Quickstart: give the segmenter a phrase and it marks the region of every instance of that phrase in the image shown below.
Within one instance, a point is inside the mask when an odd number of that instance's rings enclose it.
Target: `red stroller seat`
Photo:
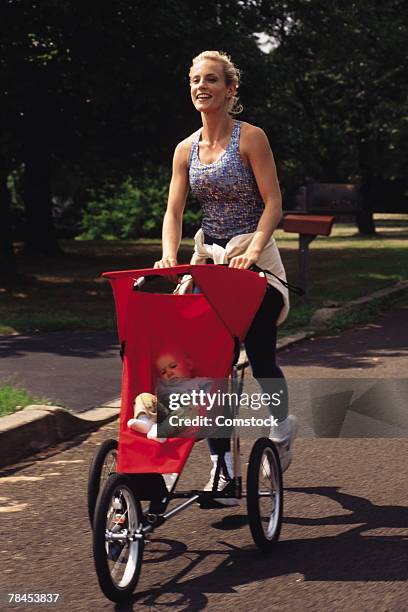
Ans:
[[[136,395],[143,392],[155,393],[156,383],[155,360],[163,347],[173,347],[186,353],[193,360],[195,377],[227,378],[231,371],[235,348],[238,342],[242,341],[263,298],[266,288],[266,279],[257,273],[211,265],[192,266],[188,265],[165,269],[146,269],[103,273],[111,282],[114,293],[117,315],[119,338],[123,351],[123,367],[118,459],[118,473],[180,473],[187,459],[195,439],[172,438],[163,443],[151,440],[127,427],[127,421],[133,417],[133,406]],[[133,288],[137,278],[155,275],[167,276],[175,274],[190,274],[203,293],[183,295],[146,293]]]

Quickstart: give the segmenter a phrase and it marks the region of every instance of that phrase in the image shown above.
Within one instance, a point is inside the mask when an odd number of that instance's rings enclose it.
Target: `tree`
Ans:
[[[0,280],[12,279],[16,272],[16,266],[13,248],[13,243],[11,239],[11,226],[10,209],[11,201],[10,194],[7,183],[7,178],[9,173],[5,160],[1,160],[0,167]]]
[[[138,175],[146,163],[169,164],[174,145],[198,124],[191,106],[187,85],[187,74],[192,56],[206,48],[220,48],[230,52],[248,67],[247,93],[250,92],[263,58],[251,33],[256,30],[258,9],[252,0],[232,0],[227,2],[176,0],[153,0],[149,2],[120,0],[113,3],[76,3],[71,0],[45,0],[38,4],[25,0],[10,0],[1,6],[0,25],[2,60],[5,87],[0,109],[10,136],[1,142],[9,169],[22,165],[25,169],[24,194],[27,223],[25,250],[31,254],[56,255],[59,249],[53,228],[51,183],[54,175],[67,162],[79,168],[85,178],[84,186],[96,188],[108,180],[118,182],[127,176]]]
[[[291,0],[283,2],[262,3],[263,27],[275,40],[276,46],[269,56],[271,90],[270,103],[278,117],[277,123],[284,126],[279,135],[286,159],[301,159],[301,164],[292,163],[290,170],[295,174],[301,172],[323,182],[359,180],[363,196],[362,209],[358,222],[361,233],[373,234],[372,210],[388,208],[380,197],[392,191],[399,201],[392,204],[397,211],[407,202],[403,195],[407,188],[404,155],[407,151],[407,123],[405,109],[407,96],[408,70],[405,50],[408,28],[402,0],[387,0],[380,5],[371,0],[338,2],[318,0]]]

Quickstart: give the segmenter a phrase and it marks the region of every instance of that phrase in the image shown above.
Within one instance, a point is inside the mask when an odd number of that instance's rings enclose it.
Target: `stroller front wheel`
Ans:
[[[140,502],[135,498],[130,478],[122,474],[114,474],[109,479],[98,498],[94,519],[93,547],[95,568],[100,586],[106,597],[115,602],[123,602],[132,595],[138,581],[141,569],[144,546],[144,537],[142,533],[142,512]]]
[[[271,552],[279,538],[281,528],[283,508],[283,499],[282,476],[278,453],[273,442],[267,438],[260,438],[254,444],[250,456],[247,473],[247,501],[248,521],[254,542],[263,552]]]
[[[117,466],[118,443],[116,439],[110,438],[103,442],[94,456],[89,469],[88,482],[88,513],[91,526],[93,523],[93,519],[99,490],[103,488],[110,475],[116,472]]]

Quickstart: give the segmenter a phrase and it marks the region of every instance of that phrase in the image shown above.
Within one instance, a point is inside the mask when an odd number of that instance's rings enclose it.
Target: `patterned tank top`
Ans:
[[[205,235],[220,239],[229,239],[237,235],[255,231],[264,206],[252,169],[245,165],[239,151],[239,144],[241,125],[241,121],[235,121],[228,147],[220,159],[210,164],[204,164],[200,162],[198,153],[201,130],[192,144],[189,160],[189,180],[192,193],[200,203],[203,211],[202,226]]]

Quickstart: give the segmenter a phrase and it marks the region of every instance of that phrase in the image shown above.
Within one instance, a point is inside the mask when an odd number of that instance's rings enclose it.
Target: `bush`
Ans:
[[[161,169],[155,173],[154,178],[151,173],[147,173],[137,181],[131,178],[127,178],[118,186],[109,185],[93,200],[86,205],[82,218],[80,239],[89,240],[101,239],[110,240],[118,239],[125,240],[132,240],[138,238],[159,238],[161,234],[162,221],[167,201],[169,178],[168,173]],[[190,202],[185,213],[183,235],[188,236],[192,235],[199,225],[200,214]]]

